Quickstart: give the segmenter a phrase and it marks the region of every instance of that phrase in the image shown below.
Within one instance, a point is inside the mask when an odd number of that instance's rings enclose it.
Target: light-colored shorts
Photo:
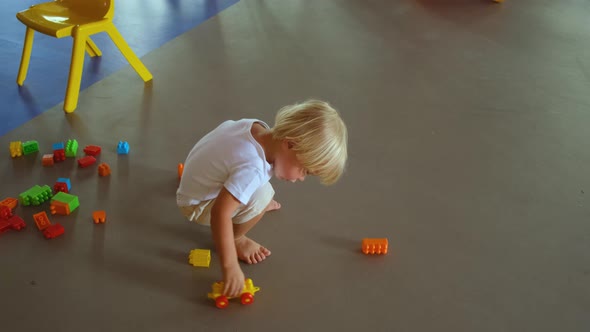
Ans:
[[[234,224],[239,224],[247,222],[262,213],[271,201],[274,196],[275,192],[271,184],[267,182],[255,191],[247,205],[240,204],[232,216],[232,220]],[[181,213],[191,221],[195,222],[198,224],[210,226],[211,211],[216,199],[211,199],[213,200],[204,201],[196,205],[186,206],[179,206]]]

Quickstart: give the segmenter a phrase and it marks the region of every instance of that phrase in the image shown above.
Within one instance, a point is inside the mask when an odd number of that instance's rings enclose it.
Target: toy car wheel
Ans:
[[[223,309],[227,307],[229,303],[229,302],[226,296],[222,295],[215,299],[216,303],[216,307],[220,309]]]
[[[241,297],[241,303],[244,305],[248,305],[253,303],[254,299],[254,298],[253,294],[249,293],[243,293]]]

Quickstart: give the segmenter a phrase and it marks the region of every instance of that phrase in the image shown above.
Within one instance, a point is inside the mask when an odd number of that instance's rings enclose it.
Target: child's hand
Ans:
[[[223,295],[230,297],[238,297],[241,293],[244,287],[245,276],[240,267],[238,263],[233,266],[223,270],[224,287],[223,291]]]

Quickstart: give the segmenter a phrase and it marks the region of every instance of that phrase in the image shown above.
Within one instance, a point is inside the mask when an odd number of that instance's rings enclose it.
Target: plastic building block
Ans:
[[[56,193],[61,192],[69,193],[69,191],[66,184],[62,182],[57,182],[54,186],[54,194],[58,194]]]
[[[77,140],[73,139],[71,139],[67,141],[65,148],[65,153],[66,157],[76,157],[78,147],[78,143]]]
[[[68,204],[60,201],[52,201],[50,205],[50,211],[52,215],[58,214],[61,215],[69,215],[70,213],[70,208]]]
[[[103,177],[106,176],[110,175],[111,171],[110,166],[106,163],[101,163],[100,165],[99,163],[98,170],[99,176]]]
[[[60,162],[65,160],[66,158],[65,154],[65,150],[64,149],[60,149],[58,150],[54,150],[53,156],[55,162]]]
[[[33,215],[34,220],[39,230],[43,230],[48,227],[51,226],[51,223],[45,211],[41,212]]]
[[[0,201],[0,205],[8,206],[11,209],[15,209],[18,203],[18,200],[14,198],[8,197],[10,198],[3,199],[5,200]]]
[[[8,221],[4,220],[0,220],[0,234],[6,232],[11,229],[10,223]]]
[[[42,165],[45,166],[53,166],[54,164],[54,155],[52,154],[44,154],[42,158]]]
[[[20,203],[24,206],[35,205],[39,205],[44,202],[48,200],[51,196],[51,188],[45,184],[43,187],[36,185],[35,186],[24,192],[19,195],[19,199]]]
[[[20,141],[12,141],[14,142],[10,142],[9,148],[11,157],[13,158],[22,156],[23,153],[22,148],[22,142]]]
[[[65,148],[65,146],[63,142],[57,142],[59,143],[54,143],[53,146],[52,145],[54,151],[57,150],[64,150]]]
[[[106,219],[106,212],[101,210],[99,211],[94,211],[92,217],[95,224],[101,223],[105,223]]]
[[[117,148],[117,153],[120,154],[128,154],[130,148],[128,142],[124,141],[119,141]]]
[[[190,251],[189,256],[189,264],[200,267],[209,267],[211,259],[211,257],[210,250],[204,249],[195,249]]]
[[[365,254],[386,254],[388,250],[388,238],[364,238],[362,241],[362,252]]]
[[[29,141],[27,141],[22,143],[23,154],[26,155],[28,155],[39,151],[39,146],[37,141],[33,140]]]
[[[56,182],[57,183],[65,183],[67,186],[68,192],[71,191],[71,182],[69,178],[58,178]]]
[[[182,177],[183,172],[184,168],[184,167],[183,163],[179,163],[178,166],[178,179],[180,180]]]
[[[52,199],[51,201],[52,203],[58,201],[67,204],[69,208],[70,213],[74,211],[79,205],[79,200],[77,196],[62,192],[58,192]]]
[[[23,219],[16,215],[7,220],[13,230],[15,230],[19,231],[27,227]]]
[[[61,224],[57,223],[48,227],[43,230],[43,234],[45,238],[50,239],[55,238],[63,234],[64,234],[65,230],[63,226]]]
[[[83,151],[84,151],[86,155],[93,156],[97,156],[101,151],[101,146],[89,145],[85,147]]]
[[[95,157],[91,156],[86,156],[79,159],[78,158],[78,163],[79,167],[84,168],[94,164],[97,161]]]
[[[3,205],[0,205],[0,220],[6,220],[13,216],[12,209],[7,206]]]
[[[208,298],[215,300],[216,304],[218,308],[222,309],[228,306],[230,297],[226,297],[225,295],[222,295],[223,287],[223,282],[217,282],[212,285],[212,292],[208,294]],[[251,305],[254,301],[254,294],[260,290],[260,288],[254,286],[252,279],[247,278],[244,283],[244,287],[241,294],[240,298],[243,305]]]

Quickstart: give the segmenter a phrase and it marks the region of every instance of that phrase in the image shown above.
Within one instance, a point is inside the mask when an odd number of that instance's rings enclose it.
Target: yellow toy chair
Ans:
[[[92,57],[103,55],[89,36],[101,32],[106,32],[141,78],[146,82],[152,80],[152,75],[130,48],[118,31],[112,21],[114,14],[114,0],[53,0],[55,1],[35,5],[24,11],[17,13],[17,18],[27,26],[20,67],[17,79],[17,85],[22,86],[26,78],[35,31],[57,38],[72,36],[74,40],[73,45],[68,83],[65,96],[64,109],[67,113],[73,112],[77,106],[84,60],[84,50]]]

